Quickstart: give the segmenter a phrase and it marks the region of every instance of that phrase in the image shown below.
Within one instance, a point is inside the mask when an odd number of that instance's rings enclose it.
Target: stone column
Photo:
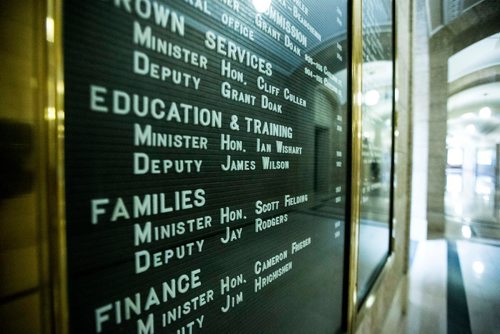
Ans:
[[[437,32],[430,38],[428,20],[425,0],[417,0],[414,4],[415,18],[414,22],[413,49],[412,95],[413,115],[413,164],[412,168],[413,178],[412,186],[411,239],[420,240],[426,239],[428,234],[437,237],[442,236],[445,230],[444,207],[446,155],[447,115],[448,83],[448,57],[451,51],[448,31],[444,28]]]
[[[448,92],[448,58],[451,52],[449,36],[448,32],[444,28],[442,30],[433,35],[429,41],[429,67],[430,71],[429,88],[428,148],[427,189],[427,211],[428,233],[432,236],[438,237],[442,236],[445,230],[444,200],[446,179],[445,173],[446,163],[447,108]]]

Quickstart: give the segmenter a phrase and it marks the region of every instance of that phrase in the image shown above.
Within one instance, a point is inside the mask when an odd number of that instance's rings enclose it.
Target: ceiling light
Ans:
[[[466,129],[468,133],[472,134],[476,133],[476,129],[475,125],[471,124],[470,124],[466,126]]]
[[[271,5],[272,0],[252,0],[252,2],[257,12],[262,13],[266,12],[269,8]]]
[[[492,112],[491,108],[487,107],[482,107],[479,112],[479,116],[483,118],[489,118],[491,116]]]
[[[470,119],[474,117],[474,114],[470,112],[469,113],[463,114],[462,117],[466,119]]]

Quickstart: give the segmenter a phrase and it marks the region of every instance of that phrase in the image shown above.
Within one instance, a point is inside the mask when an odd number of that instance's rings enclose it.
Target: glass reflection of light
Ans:
[[[46,109],[46,113],[45,118],[50,121],[52,121],[56,119],[56,111],[54,107],[49,107]]]
[[[450,148],[449,150],[448,148],[447,162],[449,165],[456,166],[461,166],[463,163],[463,152],[461,149],[457,148]]]
[[[474,114],[470,112],[469,113],[463,114],[462,117],[466,119],[470,119],[474,117]]]
[[[481,165],[485,165],[488,166],[493,164],[493,154],[494,154],[492,150],[479,150],[477,154],[477,164]]]
[[[58,80],[57,83],[56,90],[57,88],[57,93],[60,94],[64,94],[64,82],[62,80]]]
[[[46,20],[46,40],[51,43],[54,43],[54,33],[55,29],[54,28],[54,19],[51,17],[47,17]]]
[[[453,193],[460,193],[462,190],[462,176],[457,174],[448,174],[447,176],[446,189],[448,192]]]
[[[272,0],[252,0],[252,2],[257,12],[262,13],[266,12],[269,8],[271,5]]]
[[[366,306],[367,308],[371,308],[372,307],[374,303],[376,298],[375,297],[373,294],[369,296],[366,301]]]
[[[363,135],[368,141],[372,141],[375,137],[375,133],[372,131],[370,131],[366,130]]]
[[[461,230],[462,232],[463,237],[467,239],[470,239],[472,235],[472,231],[470,227],[471,226],[465,225],[463,225]]]
[[[492,112],[490,108],[486,106],[486,107],[481,108],[479,112],[479,116],[483,118],[487,118],[491,117]]]
[[[364,101],[367,106],[372,106],[376,105],[379,101],[380,99],[380,95],[378,91],[376,90],[371,90],[367,92],[366,92],[364,97]]]
[[[463,138],[460,136],[458,136],[448,135],[446,141],[447,145],[451,147],[455,146],[456,147],[461,146],[463,141]]]
[[[357,105],[361,105],[362,103],[362,92],[359,91],[357,94],[354,95],[356,96],[355,100],[357,104]]]
[[[483,273],[484,273],[485,268],[483,262],[479,261],[474,261],[473,265],[473,269],[476,274],[481,275]]]
[[[475,125],[471,124],[470,124],[466,126],[466,131],[471,134],[475,134],[476,133],[476,129]]]
[[[491,177],[484,176],[480,176],[476,178],[475,191],[477,194],[482,195],[491,195],[493,187],[493,183],[491,179]]]

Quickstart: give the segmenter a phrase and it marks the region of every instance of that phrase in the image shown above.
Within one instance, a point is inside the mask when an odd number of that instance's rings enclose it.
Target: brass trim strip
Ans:
[[[362,102],[362,0],[352,0],[352,63],[352,142],[351,157],[352,161],[351,172],[351,202],[350,241],[349,278],[347,312],[347,317],[348,333],[354,333],[357,314],[357,290],[359,231],[360,209],[361,172],[362,132],[362,116],[361,112]]]
[[[52,333],[67,334],[69,330],[69,322],[67,291],[66,246],[66,231],[64,177],[64,97],[62,19],[62,0],[46,0],[46,6],[47,15],[46,19],[47,49],[47,102],[46,113],[48,156],[48,165],[49,203],[50,253],[50,264],[52,281],[53,323]]]

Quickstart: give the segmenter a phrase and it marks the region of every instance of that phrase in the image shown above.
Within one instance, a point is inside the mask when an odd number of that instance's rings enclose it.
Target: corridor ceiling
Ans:
[[[449,87],[454,87],[448,100],[448,135],[456,140],[462,136],[466,141],[471,139],[487,144],[500,143],[500,32],[478,42],[462,50],[448,59],[448,81]]]

